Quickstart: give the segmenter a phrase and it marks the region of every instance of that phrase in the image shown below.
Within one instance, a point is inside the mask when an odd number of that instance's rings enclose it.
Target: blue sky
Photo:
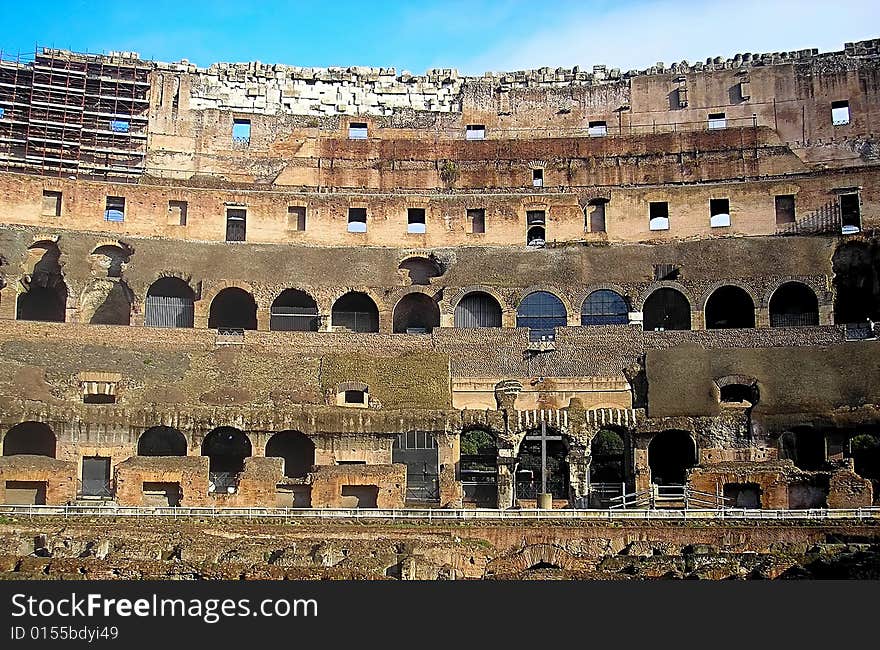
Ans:
[[[645,68],[657,62],[694,61],[741,52],[774,51],[817,47],[822,50],[841,50],[844,42],[880,36],[880,0],[630,0],[604,1],[543,0],[349,1],[257,1],[117,0],[113,2],[0,0],[3,22],[0,32],[0,47],[6,52],[33,52],[36,44],[93,52],[134,49],[143,57],[170,62],[185,58],[203,67],[217,61],[263,61],[305,66],[356,65],[386,66],[418,73],[434,67],[452,67],[471,75],[486,71],[579,65],[585,69],[601,63],[622,69]]]

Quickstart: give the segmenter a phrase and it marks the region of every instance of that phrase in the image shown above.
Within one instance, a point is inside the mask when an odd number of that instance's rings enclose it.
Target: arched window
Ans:
[[[696,445],[690,433],[683,431],[674,430],[662,432],[654,436],[648,447],[648,459],[653,483],[659,485],[685,485],[688,469],[695,466],[697,461]]]
[[[202,455],[210,458],[209,472],[216,473],[237,474],[244,470],[244,460],[252,455],[252,448],[251,443],[247,435],[238,429],[224,426],[212,430],[205,438],[202,445]]]
[[[567,326],[567,311],[561,300],[553,294],[545,291],[537,291],[526,296],[519,305],[517,312],[517,327],[529,327],[529,337],[533,342],[545,339],[552,340],[555,336],[555,328]]]
[[[192,328],[194,324],[194,292],[187,282],[177,277],[164,277],[157,280],[149,287],[145,303],[145,325],[151,327],[171,327]]]
[[[141,435],[138,442],[138,456],[186,456],[188,447],[186,439],[180,430],[166,426],[154,426],[144,431]]]
[[[234,329],[257,330],[256,305],[255,301],[251,294],[242,289],[234,287],[222,289],[211,302],[208,326],[211,329]]]
[[[755,327],[755,314],[754,303],[750,295],[743,289],[737,286],[732,285],[719,287],[711,294],[706,303],[705,309],[706,329],[749,328]]]
[[[332,309],[331,320],[333,327],[354,332],[379,332],[379,318],[378,309],[372,299],[367,295],[361,292],[349,292],[338,299],[334,304]]]
[[[818,300],[814,292],[804,284],[797,282],[789,282],[782,285],[774,291],[769,303],[770,321],[772,327],[815,326],[819,325]]]
[[[653,292],[645,301],[643,308],[643,325],[645,331],[684,330],[691,330],[691,320],[690,305],[686,297],[677,290],[670,288],[660,288]]]
[[[461,328],[502,327],[502,308],[496,299],[488,293],[476,291],[468,294],[461,299],[455,308],[454,317],[454,327]]]
[[[439,306],[431,297],[420,293],[414,293],[404,296],[395,306],[393,316],[393,333],[429,333],[440,324],[440,313]]]
[[[315,463],[315,446],[311,439],[299,431],[287,430],[275,434],[266,442],[265,457],[279,457],[284,459],[284,476],[291,478],[302,478],[308,474]]]
[[[543,247],[546,242],[546,238],[545,227],[542,225],[535,225],[530,227],[527,232],[527,245],[534,247]]]
[[[629,310],[625,299],[619,294],[611,290],[598,290],[589,294],[582,305],[581,322],[582,326],[599,325],[629,324]]]
[[[426,285],[430,284],[430,279],[434,277],[438,277],[443,274],[443,270],[438,262],[432,259],[421,257],[412,257],[401,262],[398,268],[408,273],[411,285]]]
[[[26,455],[36,455],[56,458],[56,436],[50,427],[43,423],[30,421],[18,424],[9,429],[3,440],[3,456]]]
[[[318,310],[315,300],[303,291],[295,289],[286,289],[272,302],[270,320],[270,329],[280,331],[318,331],[319,327]]]

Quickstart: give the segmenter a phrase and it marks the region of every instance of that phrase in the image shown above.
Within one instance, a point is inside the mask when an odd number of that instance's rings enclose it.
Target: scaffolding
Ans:
[[[108,55],[79,54],[63,50],[37,47],[35,55],[8,57],[0,50],[0,169],[61,177],[135,180],[144,172],[147,142],[151,63],[140,60],[134,53],[112,53]]]

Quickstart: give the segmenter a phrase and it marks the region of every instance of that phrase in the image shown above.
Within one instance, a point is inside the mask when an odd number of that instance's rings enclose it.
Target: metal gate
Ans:
[[[88,458],[84,457],[82,463],[82,495],[94,497],[110,497],[110,458],[102,457],[94,457]]]
[[[419,431],[411,431],[397,435],[392,447],[392,462],[405,464],[407,468],[407,492],[406,497],[408,501],[435,502],[439,501],[439,471],[438,452],[436,440],[433,434]]]
[[[193,327],[194,319],[194,305],[192,299],[162,296],[147,296],[145,303],[145,325],[149,327],[162,327],[166,328],[181,327]]]

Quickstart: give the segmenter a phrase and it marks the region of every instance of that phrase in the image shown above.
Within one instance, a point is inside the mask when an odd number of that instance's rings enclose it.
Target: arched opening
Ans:
[[[529,331],[529,339],[533,341],[550,340],[555,339],[555,328],[567,326],[567,311],[561,300],[553,294],[545,291],[538,291],[529,294],[523,299],[517,310],[517,318],[516,323],[517,327],[527,327]]]
[[[527,232],[527,246],[540,247],[545,245],[546,236],[544,225],[536,225],[530,227]]]
[[[818,300],[813,290],[800,282],[789,282],[782,285],[775,290],[770,300],[769,307],[771,327],[817,326],[819,322],[818,307]]]
[[[849,442],[849,456],[853,458],[855,472],[864,478],[874,481],[880,481],[880,433],[862,433],[852,436]],[[878,487],[875,482],[875,495]]]
[[[107,244],[98,247],[92,251],[91,256],[93,263],[93,273],[98,276],[102,276],[112,278],[120,278],[126,265],[129,261],[132,252],[130,248],[124,248],[120,245]]]
[[[691,318],[690,305],[686,297],[680,292],[675,289],[664,287],[656,290],[646,299],[643,308],[643,327],[645,331],[687,330],[691,330]]]
[[[67,290],[63,283],[53,287],[46,287],[32,286],[27,292],[19,294],[17,301],[17,320],[26,321],[64,322],[66,318],[66,312]]]
[[[500,305],[494,297],[485,292],[475,291],[464,296],[455,307],[454,316],[454,326],[458,328],[502,327],[502,310]]]
[[[625,454],[625,444],[621,435],[616,431],[609,429],[602,429],[593,437],[591,444],[590,485],[601,484],[622,484],[625,480],[624,464]]]
[[[408,431],[397,436],[392,443],[392,463],[406,465],[406,500],[413,502],[439,502],[439,456],[438,447],[435,435],[431,432],[419,431]]]
[[[157,280],[149,287],[145,303],[145,325],[151,327],[171,327],[192,328],[194,324],[194,307],[195,293],[186,281],[176,277],[164,277]]]
[[[80,314],[86,314],[94,309],[88,321],[91,324],[120,325],[129,325],[134,297],[133,293],[125,282],[121,280],[94,279],[83,293],[80,303]]]
[[[303,291],[296,289],[286,289],[272,302],[270,314],[270,329],[274,331],[319,331],[318,307],[314,299]]]
[[[186,438],[180,430],[172,427],[160,425],[148,428],[141,435],[138,442],[137,456],[186,456],[188,447]]]
[[[379,318],[378,309],[375,303],[367,294],[360,292],[349,292],[341,297],[334,303],[331,314],[332,327],[353,332],[379,332]]]
[[[252,295],[245,290],[235,287],[230,287],[222,290],[214,298],[211,304],[208,325],[209,329],[230,329],[257,330],[256,312],[257,308],[256,303]]]
[[[832,259],[835,295],[834,308],[835,324],[863,323],[867,320],[880,321],[880,243],[875,241],[870,243],[862,242],[848,242],[838,247]]]
[[[648,458],[652,481],[655,485],[682,485],[686,483],[687,471],[696,465],[697,459],[696,443],[689,432],[677,430],[670,430],[655,435],[648,446]]]
[[[252,455],[252,448],[251,443],[247,435],[236,428],[223,426],[212,430],[204,439],[201,450],[201,455],[210,457],[209,472],[213,474],[219,474],[219,482],[223,482],[230,477],[243,471],[245,459]]]
[[[497,444],[494,434],[484,429],[476,428],[463,432],[460,436],[460,455],[458,471],[458,476],[462,483],[463,495],[463,501],[481,507],[497,507]]]
[[[310,472],[315,463],[315,445],[309,437],[299,431],[287,430],[275,434],[266,442],[265,457],[281,457],[284,461],[283,466],[284,476],[290,478],[303,478]]]
[[[414,293],[404,296],[395,306],[393,316],[393,333],[429,333],[440,324],[440,310],[434,299],[422,293]]]
[[[542,464],[542,450],[541,429],[536,429],[528,432],[521,445],[517,457],[516,484],[516,496],[520,499],[534,499],[544,488],[543,478],[546,473],[546,491],[552,494],[554,499],[568,499],[569,473],[567,460],[567,446],[558,431],[548,428],[546,443],[546,471]]]
[[[822,431],[807,427],[798,427],[782,434],[779,439],[778,446],[778,455],[780,459],[789,459],[800,469],[811,471],[818,471],[826,468],[827,458],[827,446],[826,437]]]
[[[56,458],[56,437],[50,426],[39,422],[29,421],[15,425],[8,430],[3,440],[3,456],[28,455],[46,456],[52,458]]]
[[[719,287],[711,294],[706,303],[705,309],[706,329],[749,328],[755,328],[755,312],[754,303],[750,295],[743,289],[737,286],[731,285]]]
[[[589,294],[582,305],[581,322],[582,326],[629,324],[629,309],[624,297],[612,290],[597,290]]]
[[[723,404],[740,405],[754,406],[758,401],[758,390],[756,384],[731,383],[720,387],[720,401]]]
[[[403,271],[407,272],[411,284],[416,285],[429,285],[432,278],[441,276],[444,272],[440,264],[435,260],[431,258],[419,257],[411,257],[401,262],[398,268]]]

